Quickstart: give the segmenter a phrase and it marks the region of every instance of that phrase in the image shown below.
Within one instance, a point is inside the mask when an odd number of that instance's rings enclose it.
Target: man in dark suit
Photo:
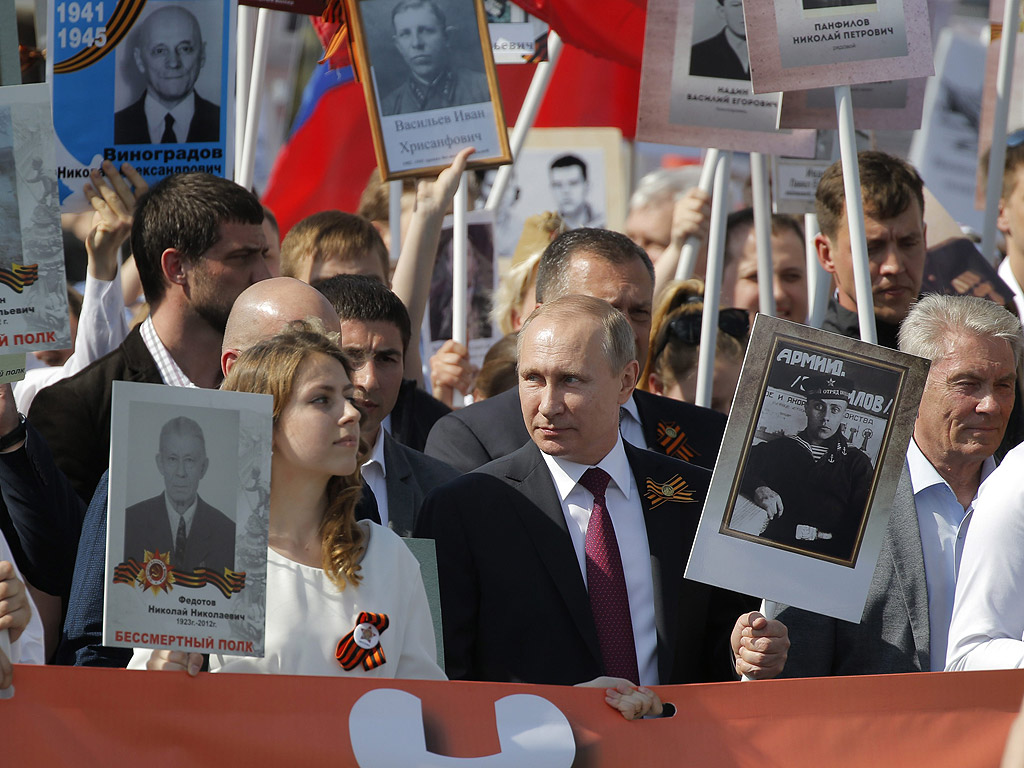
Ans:
[[[797,677],[939,671],[944,669],[958,563],[980,483],[995,469],[994,454],[1004,434],[1014,402],[1016,373],[1024,345],[1019,322],[1001,306],[981,298],[930,294],[912,307],[900,329],[900,350],[932,360],[908,452],[861,622],[857,624],[769,602],[765,611],[788,625],[793,643],[784,676]]]
[[[539,304],[571,293],[601,297],[623,313],[633,329],[639,360],[646,360],[649,346],[654,279],[653,265],[644,250],[623,235],[606,230],[582,228],[561,235],[548,246],[539,262],[536,291]],[[727,419],[715,411],[636,390],[620,411],[622,436],[628,443],[713,469]],[[530,440],[521,416],[518,390],[514,389],[457,411],[438,420],[428,438],[425,452],[465,473],[514,451]]]
[[[169,553],[171,565],[179,571],[190,572],[203,567],[223,576],[225,569],[234,569],[235,539],[235,523],[198,496],[198,487],[209,467],[203,431],[197,422],[184,416],[177,416],[165,423],[161,429],[156,464],[164,480],[164,492],[130,506],[125,510],[125,537],[124,562],[132,558],[142,565],[145,552]]]
[[[447,672],[451,678],[548,684],[576,684],[605,674],[642,685],[731,679],[734,670],[755,677],[770,677],[781,671],[788,645],[784,627],[753,612],[736,617],[751,599],[682,579],[686,555],[690,549],[711,475],[704,469],[629,446],[618,433],[618,408],[629,398],[639,373],[632,330],[621,313],[602,300],[573,294],[546,304],[533,313],[519,333],[518,366],[522,413],[532,441],[517,451],[432,492],[425,503],[416,533],[434,537],[437,546]]]
[[[750,80],[749,59],[742,0],[717,0],[717,10],[724,23],[722,30],[717,34],[692,46],[690,60],[690,75],[737,80]]]
[[[267,266],[268,244],[261,225],[264,209],[254,195],[231,181],[201,172],[169,176],[142,195],[137,204],[131,237],[132,249],[151,315],[130,333],[120,347],[75,375],[40,391],[29,410],[33,423],[48,443],[59,466],[68,476],[83,500],[88,501],[108,463],[111,391],[113,380],[217,387],[222,377],[219,361],[227,317],[236,298],[249,286],[270,276]]]
[[[370,447],[370,455],[362,468],[363,481],[372,489],[377,502],[379,521],[403,536],[411,536],[424,498],[431,489],[457,477],[459,473],[447,464],[423,454],[393,439],[389,429],[392,412],[403,384],[404,358],[411,336],[411,326],[408,313],[398,296],[374,277],[342,274],[317,283],[317,287],[328,299],[338,313],[341,325],[342,346],[353,365],[352,382],[355,387],[355,401],[363,415],[360,425],[361,437]]]
[[[199,23],[192,13],[179,6],[166,6],[152,13],[140,25],[133,50],[133,61],[148,85],[139,100],[114,114],[114,142],[120,144],[180,143],[217,141],[220,137],[220,111],[218,106],[200,97],[193,89],[205,62],[205,48]]]

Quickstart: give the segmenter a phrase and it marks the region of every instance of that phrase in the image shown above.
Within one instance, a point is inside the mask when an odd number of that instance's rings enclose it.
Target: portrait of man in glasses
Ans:
[[[736,80],[750,80],[748,50],[742,0],[703,0],[715,5],[715,11],[722,25],[716,34],[693,45],[691,50],[689,75],[694,76],[709,77]]]
[[[766,513],[767,521],[759,537],[807,552],[847,561],[852,559],[866,510],[874,473],[872,462],[865,452],[852,444],[844,433],[844,419],[854,386],[850,379],[840,375],[823,374],[807,376],[803,381],[805,427],[795,434],[779,436],[751,447],[738,491]]]

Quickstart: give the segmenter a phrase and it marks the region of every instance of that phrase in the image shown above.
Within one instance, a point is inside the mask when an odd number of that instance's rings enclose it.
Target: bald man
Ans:
[[[171,144],[218,141],[220,137],[220,111],[218,106],[200,97],[193,88],[205,63],[205,48],[199,23],[192,13],[182,7],[168,6],[155,11],[144,19],[138,30],[132,52],[134,64],[148,85],[139,100],[114,114],[114,142],[120,144]]]
[[[32,515],[40,521],[44,516],[54,530],[80,531],[80,536],[65,533],[61,541],[71,540],[69,553],[66,542],[52,556],[56,561],[73,563],[75,571],[65,570],[64,582],[47,590],[67,597],[67,613],[56,657],[56,663],[124,667],[131,656],[130,650],[101,646],[108,476],[104,473],[87,510],[62,473],[54,465],[43,440],[29,428],[25,464],[30,463],[46,473],[40,483],[28,487],[36,473],[25,472],[12,493],[32,500],[11,513]],[[296,279],[280,277],[255,283],[240,294],[233,305],[226,324],[221,359],[222,370],[226,373],[240,352],[255,342],[274,335],[290,322],[317,318],[329,331],[340,332],[340,323],[332,305],[316,290]],[[0,429],[7,433],[9,420],[19,418],[7,384],[0,388]],[[7,495],[15,478],[5,483],[16,462],[0,462],[0,484]],[[376,514],[376,502],[367,500],[361,516],[372,517]],[[10,451],[20,451],[22,443],[10,445]],[[36,571],[46,571],[46,564],[36,564]]]

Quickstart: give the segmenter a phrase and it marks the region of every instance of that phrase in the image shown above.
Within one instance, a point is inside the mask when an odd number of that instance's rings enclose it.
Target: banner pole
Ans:
[[[700,244],[699,239],[691,236],[685,242],[681,250],[675,274],[675,280],[686,280],[693,274]],[[707,194],[711,194],[720,157],[720,151],[715,148],[709,148],[706,152],[698,184],[699,188]],[[712,208],[714,209],[715,202],[713,199]]]
[[[758,152],[752,152],[750,156],[755,238],[757,253],[759,304],[759,311],[763,314],[775,316],[776,312],[774,288],[773,255],[771,245],[772,224],[771,195],[769,185],[768,157]]]
[[[712,391],[721,288],[727,212],[729,208],[732,151],[720,152],[715,172],[711,213],[708,254],[699,351],[696,396],[696,404],[703,407],[710,407]]]
[[[259,118],[263,94],[270,33],[270,9],[260,8],[257,15],[255,43],[253,55],[252,75],[247,108],[241,167],[236,177],[239,184],[247,189],[252,187],[259,122]]]
[[[864,214],[859,172],[859,165],[854,124],[851,92],[849,85],[841,85],[834,88],[839,130],[840,150],[844,184],[845,210],[849,230],[860,333],[861,340],[877,345],[877,334],[874,318],[873,296],[871,286],[864,221]]]
[[[461,177],[453,202],[453,254],[452,277],[453,292],[452,311],[452,339],[468,347],[467,266],[468,232],[467,211],[467,186],[465,172]]]
[[[808,302],[809,308],[807,322],[811,327],[818,328],[822,327],[827,308],[831,283],[830,276],[821,265],[817,256],[817,250],[814,239],[819,230],[818,220],[816,214],[808,213],[804,215],[806,263]]]
[[[242,162],[242,155],[250,84],[253,62],[253,39],[256,21],[256,9],[251,6],[239,5],[237,14],[236,35],[236,76],[235,99],[235,157],[234,164],[236,181],[239,177]]]

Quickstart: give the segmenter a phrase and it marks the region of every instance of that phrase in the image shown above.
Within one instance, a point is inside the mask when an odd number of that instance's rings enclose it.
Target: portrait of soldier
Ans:
[[[129,106],[115,113],[114,126],[114,142],[120,144],[168,144],[215,141],[220,139],[220,110],[217,105],[201,97],[194,89],[206,59],[206,52],[199,22],[191,12],[178,6],[166,6],[152,13],[143,21],[137,32],[132,50],[132,61],[147,84],[143,94]]]
[[[694,44],[691,49],[690,64],[690,75],[737,80],[750,80],[748,51],[742,0],[708,0],[716,4],[716,11],[723,24],[721,30],[711,37]]]
[[[589,200],[589,186],[587,164],[579,157],[573,154],[565,154],[554,158],[549,167],[549,185],[559,213],[568,229],[587,227],[603,228],[605,224],[603,215],[594,209]]]
[[[235,555],[235,523],[224,514],[203,500],[198,493],[198,488],[209,467],[203,432],[197,421],[179,415],[166,422],[161,429],[156,464],[164,482],[164,490],[155,496],[128,507],[125,513],[125,561],[131,558],[142,564],[145,552],[170,553],[170,563],[176,570],[190,572],[198,568],[206,568],[222,575],[225,568],[233,570]]]
[[[871,460],[864,452],[850,444],[841,428],[853,387],[849,378],[837,375],[814,375],[804,379],[806,427],[796,434],[778,437],[751,447],[739,491],[767,513],[767,524],[760,537],[809,552],[847,560],[851,559],[866,508],[874,472]]]
[[[404,81],[381,99],[381,111],[383,115],[403,114],[491,101],[487,77],[481,72],[469,69],[454,62],[451,48],[451,35],[453,28],[448,25],[444,11],[435,0],[400,0],[391,12],[393,34],[392,41],[408,71]]]

